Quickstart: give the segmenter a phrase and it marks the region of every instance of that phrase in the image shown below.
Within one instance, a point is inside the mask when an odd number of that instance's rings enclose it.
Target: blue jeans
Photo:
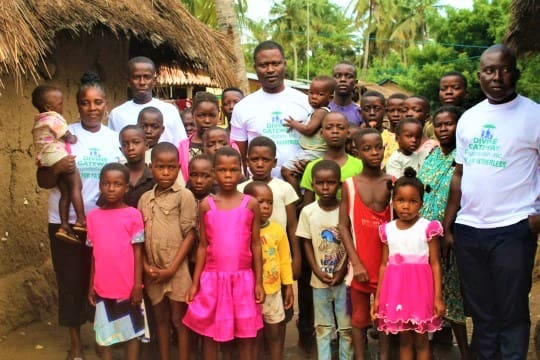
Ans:
[[[454,225],[455,253],[467,312],[472,316],[474,328],[473,333],[473,347],[477,353],[478,359],[527,359],[527,354],[530,328],[529,305],[528,295],[531,289],[532,271],[537,244],[537,237],[531,232],[527,219],[509,226],[490,229],[481,229],[459,224]]]
[[[331,358],[331,337],[334,327],[337,321],[337,329],[339,336],[339,360],[352,359],[353,354],[352,343],[352,329],[350,316],[347,312],[346,286],[343,282],[342,284],[322,289],[313,288],[314,320],[317,344],[318,358],[326,360]]]

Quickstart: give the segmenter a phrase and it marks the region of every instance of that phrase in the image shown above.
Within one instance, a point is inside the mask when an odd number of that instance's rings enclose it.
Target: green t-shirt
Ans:
[[[341,182],[348,178],[358,174],[363,170],[363,165],[362,161],[348,154],[347,155],[347,160],[345,164],[341,167]],[[301,188],[311,191],[313,191],[312,182],[312,169],[315,164],[323,159],[322,157],[317,159],[310,162],[306,167],[300,183]],[[341,199],[341,190],[339,190],[337,196],[338,199]]]

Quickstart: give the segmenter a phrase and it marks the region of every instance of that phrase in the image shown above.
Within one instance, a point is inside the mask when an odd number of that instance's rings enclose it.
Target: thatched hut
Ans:
[[[540,16],[540,1],[536,0],[513,0],[511,4],[511,16],[509,28],[506,34],[504,42],[514,49],[521,56],[531,53],[540,51],[540,42],[538,39],[538,19]]]
[[[32,152],[31,128],[35,111],[30,104],[30,93],[37,83],[47,82],[59,86],[65,94],[65,117],[70,121],[76,121],[75,93],[81,73],[90,70],[97,71],[103,80],[108,96],[110,108],[127,99],[125,63],[133,55],[147,55],[160,64],[174,64],[193,73],[204,72],[221,86],[228,86],[234,81],[229,65],[233,63],[234,57],[224,36],[208,28],[193,17],[175,0],[1,0],[0,6],[0,123],[0,166],[2,173],[0,180],[0,298],[0,335],[20,325],[35,320],[56,309],[56,293],[54,289],[54,277],[49,259],[49,246],[46,231],[46,192],[37,188],[34,178],[35,170]]]

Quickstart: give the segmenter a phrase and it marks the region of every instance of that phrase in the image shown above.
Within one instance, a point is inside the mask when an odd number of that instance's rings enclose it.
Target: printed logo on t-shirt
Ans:
[[[107,158],[101,155],[99,148],[89,148],[87,154],[77,156],[77,165],[80,175],[82,179],[99,179],[101,168],[108,163]]]
[[[479,137],[473,137],[472,142],[470,142],[464,152],[465,163],[482,165],[499,168],[506,168],[507,164],[503,157],[502,153],[500,149],[499,141],[496,135],[496,126],[488,123],[483,126]]]
[[[262,130],[262,134],[270,138],[275,142],[277,146],[284,145],[298,145],[298,140],[299,136],[296,131],[289,131],[288,127],[284,126],[284,116],[281,111],[277,110],[272,112],[270,121],[267,121]]]
[[[320,235],[322,240],[319,245],[318,249],[320,256],[319,263],[320,261],[320,269],[325,273],[332,275],[337,267],[345,256],[345,250],[342,244],[339,231],[336,227],[330,227],[322,230]]]

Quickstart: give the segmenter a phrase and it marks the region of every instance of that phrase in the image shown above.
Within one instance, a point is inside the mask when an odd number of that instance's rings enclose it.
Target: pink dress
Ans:
[[[229,341],[235,338],[251,338],[256,337],[257,331],[263,327],[261,308],[255,301],[254,290],[255,281],[252,269],[251,236],[251,230],[254,213],[246,207],[250,197],[245,195],[239,207],[227,210],[217,209],[213,197],[209,195],[208,200],[210,209],[204,216],[205,225],[208,242],[205,266],[201,275],[199,291],[189,305],[183,323],[195,332],[221,342]]]
[[[421,218],[409,229],[402,230],[398,229],[395,221],[380,226],[381,241],[387,244],[389,249],[389,257],[379,295],[379,306],[376,323],[378,330],[387,333],[397,333],[401,331],[413,330],[419,333],[432,332],[440,330],[442,319],[433,315],[434,303],[434,284],[432,270],[429,261],[429,247],[428,243],[433,237],[442,235],[442,225],[437,221],[431,221]]]

